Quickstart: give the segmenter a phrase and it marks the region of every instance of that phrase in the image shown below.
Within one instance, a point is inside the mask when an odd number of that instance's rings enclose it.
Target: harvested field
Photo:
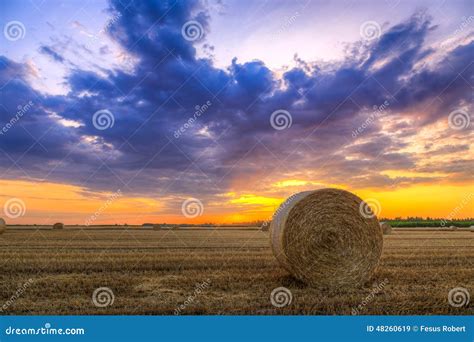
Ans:
[[[384,235],[384,247],[381,263],[371,281],[361,288],[344,291],[336,289],[313,289],[296,280],[280,267],[271,252],[268,233],[257,229],[160,230],[156,231],[143,229],[83,230],[66,228],[61,230],[31,230],[9,229],[0,238],[0,302],[4,314],[196,314],[373,314],[392,315],[415,314],[427,315],[436,314],[465,315],[474,313],[474,233],[467,231],[402,230],[394,229],[392,235]],[[463,307],[454,307],[448,303],[448,292],[455,287],[467,288],[471,296],[471,303]],[[291,290],[292,302],[283,307],[273,306],[270,300],[271,290],[282,286]],[[94,305],[92,298],[93,290],[106,286],[113,291],[114,302],[104,307]]]

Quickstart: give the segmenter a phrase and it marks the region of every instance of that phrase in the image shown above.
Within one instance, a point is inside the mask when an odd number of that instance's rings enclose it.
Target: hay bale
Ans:
[[[2,218],[0,218],[0,235],[3,234],[6,230],[6,223],[4,219]]]
[[[453,225],[448,228],[451,230],[455,230],[459,229],[455,226]]]
[[[382,230],[383,235],[390,235],[392,233],[392,229],[391,225],[387,222],[382,222],[381,221],[380,226]]]
[[[64,228],[64,224],[62,223],[55,223],[52,228],[55,229],[62,229]]]
[[[289,198],[281,205],[273,216],[270,236],[273,253],[281,265],[297,278],[314,287],[351,287],[363,284],[371,277],[377,266],[382,252],[383,242],[383,236],[377,218],[361,214],[360,209],[362,200],[353,194],[343,190],[329,188],[314,191],[302,192],[294,195]]]

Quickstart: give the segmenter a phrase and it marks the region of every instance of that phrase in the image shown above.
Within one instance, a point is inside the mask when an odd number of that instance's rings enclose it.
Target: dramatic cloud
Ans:
[[[413,184],[434,180],[423,176],[390,177],[382,172],[389,170],[439,172],[465,180],[472,164],[469,160],[446,161],[443,165],[423,161],[422,153],[413,148],[413,143],[423,129],[443,123],[445,130],[435,133],[446,138],[459,137],[466,140],[472,136],[472,129],[446,131],[449,112],[461,108],[471,112],[474,40],[462,40],[454,49],[446,51],[426,44],[427,38],[438,29],[427,14],[417,13],[403,22],[386,29],[378,40],[353,43],[344,59],[333,63],[318,63],[295,58],[296,66],[278,75],[259,60],[241,63],[235,58],[226,70],[215,67],[211,59],[199,57],[196,46],[206,41],[206,34],[211,29],[209,12],[200,2],[141,1],[137,2],[111,1],[108,11],[112,19],[105,28],[107,35],[134,64],[128,69],[116,68],[93,70],[71,65],[64,82],[69,94],[53,96],[43,93],[30,85],[31,74],[28,67],[4,56],[0,58],[1,124],[6,125],[16,114],[19,106],[34,103],[9,130],[0,136],[0,159],[3,178],[46,179],[97,190],[113,190],[119,188],[125,193],[158,196],[169,194],[197,195],[211,200],[238,187],[251,190],[260,189],[275,195],[285,194],[285,189],[269,188],[275,181],[286,178],[312,180],[321,184],[345,184],[352,187],[378,187]],[[272,112],[284,110],[291,114],[291,126],[282,130],[275,129],[271,123]],[[193,41],[183,35],[182,26],[192,20],[199,23],[200,39]],[[112,114],[113,125],[102,130],[95,125],[94,114],[105,110]],[[66,59],[50,46],[42,45],[39,52],[63,64]],[[469,146],[437,147],[434,156],[465,151]],[[101,54],[111,54],[108,46],[101,46]],[[420,135],[420,145],[430,143]],[[431,142],[436,145],[436,135]]]

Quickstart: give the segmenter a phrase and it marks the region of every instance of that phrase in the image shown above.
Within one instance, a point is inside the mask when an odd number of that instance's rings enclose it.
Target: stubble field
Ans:
[[[474,315],[473,302],[457,308],[448,302],[448,292],[455,288],[465,288],[474,296],[474,233],[467,231],[411,231],[395,230],[392,235],[384,236],[384,250],[381,262],[372,280],[362,288],[349,290],[333,289],[313,289],[297,281],[278,265],[270,250],[268,233],[255,229],[212,229],[167,230],[157,231],[131,228],[110,230],[74,229],[67,228],[62,230],[30,230],[10,229],[0,237],[0,308],[3,314],[77,315],[82,314],[155,314],[219,314],[223,315],[246,314],[315,314],[319,315],[336,314],[389,314],[393,315],[416,314],[426,315],[439,314]],[[270,299],[271,291],[279,287],[286,287],[291,293],[291,302],[282,307],[273,306]],[[107,297],[93,301],[94,290],[107,287]]]

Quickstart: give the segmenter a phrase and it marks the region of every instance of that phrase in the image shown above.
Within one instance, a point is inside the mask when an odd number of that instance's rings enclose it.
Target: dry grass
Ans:
[[[279,266],[270,249],[268,233],[260,230],[162,230],[71,230],[67,228],[60,230],[9,230],[0,237],[0,306],[6,303],[31,277],[31,281],[14,302],[3,310],[7,314],[171,314],[191,296],[193,300],[179,313],[184,314],[351,314],[351,310],[369,297],[368,303],[359,310],[359,314],[473,314],[474,280],[474,234],[466,231],[437,232],[429,231],[407,231],[393,230],[392,235],[384,236],[384,250],[381,263],[372,280],[361,288],[348,291],[333,289],[323,291],[310,288],[290,276]],[[471,296],[470,307],[456,308],[449,305],[447,300],[448,290],[460,286],[469,289]],[[103,308],[95,307],[91,300],[94,289],[105,286],[112,289],[115,295],[114,305]],[[292,304],[282,308],[273,307],[270,302],[270,292],[281,285],[290,289],[293,295]],[[196,284],[208,280],[210,285],[195,296]],[[381,291],[374,291],[374,286],[384,284]]]

